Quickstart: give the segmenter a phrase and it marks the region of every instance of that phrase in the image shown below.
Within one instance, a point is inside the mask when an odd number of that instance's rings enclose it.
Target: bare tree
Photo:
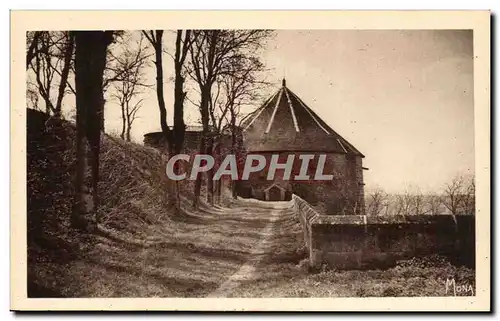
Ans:
[[[174,155],[180,153],[184,142],[185,134],[184,111],[184,102],[186,97],[186,93],[184,90],[184,86],[186,78],[185,73],[186,73],[185,66],[189,51],[190,50],[195,36],[194,37],[190,30],[185,31],[177,30],[176,35],[174,62],[175,77],[174,86],[174,123],[171,142]]]
[[[101,131],[104,133],[105,131],[105,112],[106,102],[105,95],[108,91],[109,87],[115,82],[123,80],[122,73],[124,69],[120,69],[120,64],[116,60],[116,56],[114,53],[117,49],[122,47],[124,39],[124,35],[128,32],[121,30],[114,30],[113,33],[113,42],[107,47],[106,62],[105,69],[104,69],[102,85],[103,101],[102,110],[99,111],[99,119]]]
[[[211,154],[211,144],[206,142],[209,132],[209,105],[212,98],[212,87],[217,78],[217,70],[221,68],[220,63],[216,64],[216,49],[220,40],[221,30],[207,30],[205,31],[195,31],[196,38],[190,51],[191,55],[191,62],[192,66],[190,74],[199,86],[200,94],[200,102],[199,106],[200,110],[202,127],[203,127],[200,143],[200,154]],[[213,183],[212,178],[212,171],[209,171],[207,179],[207,199],[212,202]],[[201,175],[198,174],[195,183],[195,194],[194,205],[197,206],[201,188]],[[220,58],[218,61],[222,61]]]
[[[380,188],[376,188],[374,189],[368,193],[367,206],[367,211],[368,215],[374,215],[374,216],[382,214],[385,208],[387,207],[388,197],[387,193],[382,189]]]
[[[445,186],[443,194],[443,203],[446,207],[453,215],[462,214],[474,214],[475,210],[475,179],[473,175],[469,177],[462,175],[457,175],[447,184]]]
[[[39,109],[39,93],[35,85],[28,81],[27,85],[26,94],[26,100],[28,108],[31,108],[37,110]]]
[[[395,195],[394,214],[399,215],[417,215],[425,213],[425,198],[418,187],[409,187],[401,194]]]
[[[75,60],[75,81],[77,114],[76,118],[77,136],[77,157],[75,187],[75,200],[71,220],[72,226],[85,231],[95,231],[97,227],[96,207],[98,206],[98,194],[97,185],[99,177],[100,125],[100,113],[103,109],[104,102],[102,89],[103,75],[106,63],[107,46],[113,41],[113,31],[74,31],[76,49]]]
[[[56,116],[61,116],[62,102],[66,91],[66,87],[68,83],[68,79],[70,70],[72,64],[72,60],[74,51],[74,34],[70,32],[64,32],[65,41],[64,44],[64,49],[62,50],[63,56],[62,55],[63,62],[62,69],[60,75],[60,80],[58,90],[58,94],[56,103],[55,112]]]
[[[162,42],[163,36],[163,30],[150,30],[146,31],[142,31],[143,35],[148,39],[154,50],[155,55],[156,79],[156,91],[160,115],[160,121],[161,129],[168,141],[170,134],[170,129],[167,122],[167,112],[164,98],[163,81],[163,61],[162,57],[163,53],[163,46]]]
[[[395,197],[395,214],[398,215],[410,215],[412,214],[412,210],[413,202],[412,196],[408,190],[406,190],[401,194],[397,194]]]
[[[459,214],[459,212],[463,202],[464,195],[463,191],[465,182],[464,181],[464,177],[456,175],[446,186],[445,185],[443,199],[443,203],[446,207],[451,213],[451,214],[455,215]]]
[[[231,66],[237,63],[241,60],[242,55],[254,53],[262,47],[265,39],[267,39],[271,33],[266,30],[201,30],[193,32],[195,36],[192,47],[190,51],[191,61],[190,75],[198,86],[200,97],[200,101],[199,105],[203,129],[200,144],[200,153],[205,154],[213,154],[213,142],[210,123],[211,120],[210,111],[215,111],[216,100],[212,94],[218,95],[219,91],[213,92],[213,86],[223,76],[231,73]],[[207,200],[212,203],[213,201],[213,171],[209,171],[207,177]],[[201,187],[201,176],[198,175],[195,185],[195,207],[197,204]],[[221,89],[218,84],[217,89]],[[211,122],[214,123],[213,117]]]
[[[173,56],[175,77],[174,84],[174,122],[172,130],[168,124],[163,89],[163,67],[162,63],[163,47],[162,42],[163,34],[163,30],[150,31],[141,31],[148,40],[154,49],[155,54],[156,78],[156,90],[158,103],[160,114],[160,123],[166,145],[165,149],[170,157],[181,152],[184,142],[185,133],[184,112],[184,103],[186,96],[186,92],[184,91],[185,77],[186,72],[185,67],[187,57],[195,37],[189,29],[185,31],[181,30],[176,30],[175,52]],[[169,190],[169,203],[178,209],[179,203],[178,187],[176,182],[176,191]],[[175,173],[179,170],[178,163],[177,162],[174,169]],[[172,183],[168,187],[173,188]],[[177,198],[173,197],[177,194]]]
[[[413,215],[419,215],[424,213],[424,204],[425,206],[424,196],[421,192],[419,188],[418,188],[413,187],[410,191],[410,214]]]
[[[465,190],[463,204],[463,210],[464,214],[475,214],[475,177],[473,176],[466,181],[468,181]]]
[[[261,78],[261,73],[265,70],[262,62],[254,57],[250,57],[242,56],[239,60],[234,62],[229,68],[229,72],[221,78],[222,87],[225,94],[224,103],[220,105],[220,120],[225,118],[226,122],[225,128],[231,133],[231,146],[229,150],[230,153],[237,156],[237,160],[241,162],[245,153],[242,146],[241,129],[241,123],[245,118],[241,111],[242,106],[252,104],[261,98],[258,93],[266,83]],[[231,182],[231,189],[233,198],[237,198],[237,180]],[[223,127],[220,121],[218,128]],[[218,187],[219,194],[222,187]]]
[[[27,39],[26,37],[27,43],[26,64],[26,69],[30,68],[31,62],[32,60],[37,53],[39,40],[40,39],[42,35],[42,31],[34,31],[32,32],[27,32]]]
[[[51,113],[60,118],[63,99],[66,93],[66,87],[68,83],[69,72],[71,67],[74,48],[74,40],[70,32],[65,31],[61,32],[35,32],[29,46],[27,56],[28,67],[33,71],[36,82],[37,89],[45,104],[45,111],[49,114]],[[51,90],[57,87],[55,103],[53,101],[54,92]]]
[[[176,153],[180,153],[183,144],[185,131],[184,116],[184,101],[187,93],[184,91],[185,75],[185,63],[194,38],[190,30],[185,31],[181,30],[176,30],[175,52],[173,57],[174,61],[175,80],[174,81],[174,124],[172,129],[168,126],[167,117],[167,111],[165,105],[163,89],[163,67],[162,62],[163,46],[162,44],[163,30],[142,31],[153,47],[155,52],[155,62],[157,77],[156,89],[160,115],[160,124],[163,132],[168,143],[169,154]]]
[[[37,41],[33,44],[37,47],[33,49],[35,53],[33,55],[30,61],[30,66],[34,73],[38,91],[45,104],[45,112],[48,114],[55,113],[55,108],[51,100],[51,91],[53,84],[54,76],[56,75],[54,65],[59,65],[60,60],[56,58],[55,62],[53,58],[58,56],[55,55],[52,47],[53,43],[52,35],[48,32],[44,32],[38,35]]]
[[[113,82],[113,93],[110,95],[117,101],[121,108],[122,126],[120,137],[130,142],[130,135],[133,123],[136,118],[136,114],[142,106],[143,99],[137,99],[137,96],[143,93],[142,89],[149,86],[146,83],[146,77],[144,70],[148,65],[149,56],[145,50],[143,42],[143,36],[141,33],[139,40],[132,45],[131,34],[127,42],[124,43],[120,55],[114,58],[114,69],[120,74],[120,78]]]
[[[441,205],[443,204],[442,197],[439,195],[427,195],[426,200],[427,205],[426,206],[427,209],[426,212],[431,215],[436,215],[441,214]]]

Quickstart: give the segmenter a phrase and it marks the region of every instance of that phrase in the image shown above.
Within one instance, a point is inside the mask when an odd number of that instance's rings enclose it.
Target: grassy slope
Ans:
[[[75,163],[73,126],[68,123],[46,125],[40,114],[30,112],[28,128],[28,282],[29,296],[100,297],[201,297],[210,294],[255,256],[254,250],[261,242],[269,222],[263,218],[270,210],[242,201],[228,202],[226,209],[210,207],[204,204],[196,211],[190,208],[190,186],[185,187],[181,194],[185,214],[181,217],[173,217],[166,209],[166,196],[167,184],[164,174],[165,158],[156,150],[107,136],[103,138],[100,191],[102,202],[99,212],[101,219],[101,234],[89,237],[82,235],[68,227],[73,193],[72,183]],[[292,215],[284,215],[273,227],[268,246],[255,263],[255,273],[246,276],[225,295],[235,297],[289,297],[445,295],[444,281],[454,276],[457,282],[474,284],[474,272],[466,269],[453,267],[445,262],[415,262],[384,271],[326,271],[315,274],[308,274],[300,226]]]

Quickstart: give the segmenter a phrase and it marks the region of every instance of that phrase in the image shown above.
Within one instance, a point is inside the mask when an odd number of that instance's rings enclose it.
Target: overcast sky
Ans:
[[[293,91],[335,130],[365,155],[364,166],[370,169],[364,172],[367,189],[378,185],[390,192],[399,192],[412,185],[417,186],[424,192],[440,190],[444,183],[458,173],[474,173],[474,143],[472,31],[376,31],[372,30],[306,31],[277,31],[275,37],[269,41],[263,59],[273,71],[268,78],[277,85],[269,91],[277,89],[285,75],[288,87]],[[135,141],[142,142],[143,134],[159,130],[158,109],[155,94],[152,90],[139,114],[140,118],[134,126],[133,135]],[[119,110],[110,105],[106,110],[107,131],[121,129]],[[172,115],[173,85],[171,81],[165,84],[167,106]],[[189,105],[186,113],[187,123],[195,123],[199,117],[197,110]],[[173,72],[167,56],[164,69],[167,77]],[[174,41],[168,33],[165,38],[166,47]],[[151,82],[154,83],[154,69],[151,67]]]

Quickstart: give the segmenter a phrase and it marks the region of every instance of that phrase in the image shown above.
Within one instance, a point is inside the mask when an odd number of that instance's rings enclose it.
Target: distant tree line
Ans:
[[[389,194],[382,189],[378,187],[368,191],[365,198],[367,215],[416,215],[425,214],[436,215],[445,213],[456,215],[465,214],[474,215],[475,211],[475,181],[474,176],[457,175],[449,182],[444,185],[441,192],[433,194],[424,194],[417,188],[410,188],[399,194]]]

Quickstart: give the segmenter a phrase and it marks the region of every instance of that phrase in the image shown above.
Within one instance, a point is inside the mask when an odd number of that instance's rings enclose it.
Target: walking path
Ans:
[[[299,241],[298,235],[302,233],[291,202],[265,202],[253,200],[238,199],[233,201],[225,207],[212,206],[202,203],[198,209],[186,208],[184,214],[167,220],[162,224],[142,224],[142,233],[126,233],[121,229],[104,230],[102,235],[97,238],[95,245],[85,259],[75,263],[67,272],[68,278],[74,279],[75,288],[70,288],[71,292],[83,297],[91,296],[120,297],[124,296],[147,297],[230,297],[239,295],[250,284],[261,282],[267,283],[273,273],[268,273],[277,265],[293,261]],[[82,288],[76,287],[84,281],[86,286]]]
[[[268,217],[268,221],[265,227],[261,232],[261,237],[257,245],[252,250],[250,253],[250,258],[246,263],[242,265],[240,269],[230,277],[214,291],[207,296],[209,297],[225,297],[229,294],[244,281],[247,281],[255,278],[258,272],[257,267],[263,256],[271,253],[271,250],[276,246],[272,241],[272,237],[279,228],[277,221],[287,213],[287,208],[280,203],[269,203],[276,207],[269,211]]]

